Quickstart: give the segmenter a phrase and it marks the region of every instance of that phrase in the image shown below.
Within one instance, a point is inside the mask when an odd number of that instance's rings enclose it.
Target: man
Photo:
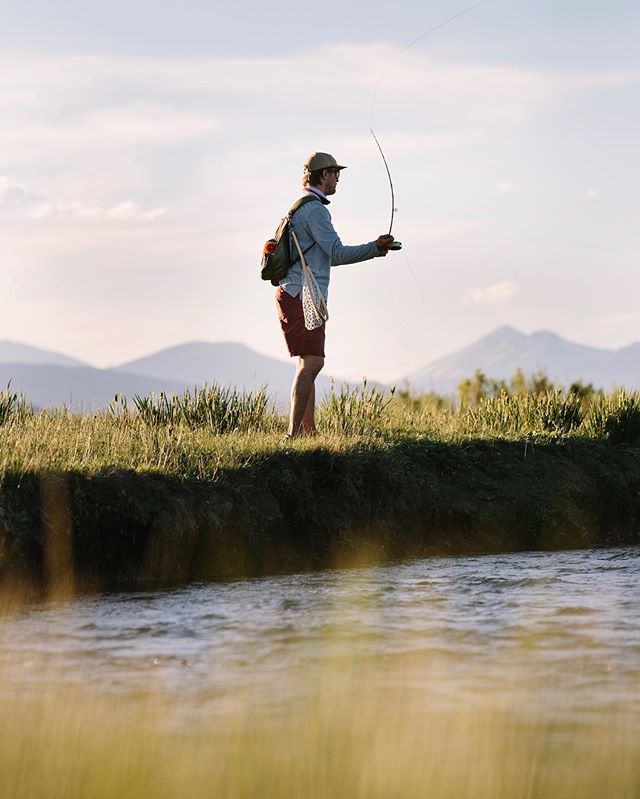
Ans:
[[[382,235],[367,244],[352,246],[344,246],[333,226],[327,206],[331,195],[335,194],[341,171],[346,167],[339,165],[334,157],[326,153],[314,152],[304,166],[303,186],[305,194],[315,198],[300,207],[293,215],[290,223],[297,237],[306,261],[316,280],[326,302],[330,277],[330,268],[337,265],[355,263],[386,255],[394,239],[392,235]],[[293,262],[286,277],[281,280],[276,292],[276,304],[281,325],[291,357],[299,357],[291,393],[291,406],[288,436],[315,435],[315,379],[324,365],[325,325],[313,330],[305,329],[302,302],[302,266],[296,249],[292,243]]]

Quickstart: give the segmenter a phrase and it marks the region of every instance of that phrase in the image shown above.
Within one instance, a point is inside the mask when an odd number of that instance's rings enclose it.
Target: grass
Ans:
[[[25,398],[10,390],[10,384],[6,389],[0,392],[0,425],[13,421],[29,418],[32,414],[29,404]]]
[[[16,799],[86,799],[161,797],[187,799],[204,796],[325,799],[381,799],[428,796],[432,799],[527,799],[549,797],[556,799],[636,799],[640,785],[640,721],[631,709],[612,700],[593,720],[587,715],[567,719],[546,704],[543,684],[532,673],[528,685],[510,685],[508,662],[500,689],[477,694],[471,704],[460,701],[443,710],[439,684],[423,662],[420,683],[403,680],[402,670],[361,671],[353,661],[339,670],[326,666],[315,676],[280,675],[289,693],[295,680],[303,680],[304,701],[279,698],[277,712],[261,703],[250,691],[229,694],[225,706],[203,704],[196,709],[193,698],[150,690],[143,695],[100,696],[72,688],[41,688],[0,700],[0,770],[4,795]],[[273,694],[280,697],[283,685],[276,683]]]
[[[266,389],[262,389],[257,392],[245,392],[241,393],[236,390],[214,385],[195,389],[193,393],[187,391],[181,396],[169,397],[162,392],[157,396],[143,397],[135,394],[133,401],[139,418],[145,425],[157,428],[168,426],[184,425],[193,429],[204,429],[215,434],[231,433],[243,430],[259,430],[269,423],[268,400]],[[113,415],[122,418],[128,411],[126,400],[117,397],[110,409]]]
[[[613,444],[626,444],[637,445],[640,441],[640,395],[620,392],[609,397],[600,396],[593,402],[588,416],[585,420],[584,426],[588,434],[605,439]]]
[[[63,470],[90,474],[108,468],[169,474],[182,479],[215,480],[222,469],[241,469],[281,449],[323,449],[336,452],[380,448],[401,440],[459,443],[476,439],[533,442],[585,439],[634,446],[640,441],[640,395],[622,392],[593,399],[587,411],[577,396],[554,390],[537,395],[504,393],[481,400],[477,405],[455,408],[441,398],[396,396],[365,385],[332,392],[318,408],[320,439],[282,442],[287,420],[276,413],[265,390],[244,394],[213,386],[175,397],[157,396],[134,398],[133,407],[117,397],[109,410],[91,415],[72,414],[63,408],[33,412],[24,399],[7,391],[0,393],[0,475]]]
[[[339,393],[333,384],[330,393],[320,408],[319,415],[319,424],[322,430],[330,434],[348,436],[361,436],[371,434],[381,430],[384,420],[384,413],[393,400],[396,389],[392,389],[388,396],[376,387],[368,388],[366,379],[361,386],[355,387],[343,386]]]

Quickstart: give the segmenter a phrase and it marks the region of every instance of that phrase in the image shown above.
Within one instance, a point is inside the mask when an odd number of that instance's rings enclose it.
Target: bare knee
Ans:
[[[324,357],[308,355],[309,356],[300,356],[299,359],[298,371],[309,375],[315,378],[323,368],[325,360]]]

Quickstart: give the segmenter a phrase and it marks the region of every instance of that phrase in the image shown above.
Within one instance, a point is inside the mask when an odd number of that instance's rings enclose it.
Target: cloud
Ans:
[[[165,215],[168,209],[164,206],[147,210],[141,209],[138,204],[131,201],[122,202],[109,208],[87,205],[81,202],[75,201],[74,202],[57,204],[43,203],[33,208],[29,213],[29,217],[35,220],[44,219],[56,215],[71,217],[75,219],[96,219],[138,221],[152,221]]]
[[[306,49],[281,57],[234,58],[166,57],[91,54],[0,57],[0,142],[7,178],[29,176],[37,189],[27,211],[31,218],[122,219],[148,221],[163,215],[171,197],[172,216],[192,228],[212,213],[237,218],[242,195],[250,213],[255,203],[269,216],[268,199],[248,196],[247,187],[267,180],[271,194],[285,193],[299,175],[291,173],[316,140],[342,150],[355,166],[369,164],[379,173],[379,155],[367,129],[369,115],[384,148],[403,198],[408,197],[404,184],[432,178],[438,168],[437,155],[452,152],[470,158],[474,150],[482,152],[572,92],[586,92],[591,87],[615,86],[638,79],[634,72],[584,74],[503,66],[453,63],[414,51],[398,60],[395,47],[380,44],[340,45]],[[331,98],[332,114],[325,119],[316,117],[318,96]],[[497,192],[507,194],[516,188],[507,177],[498,183]],[[300,121],[314,118],[312,135]],[[465,160],[461,157],[449,169],[449,175]],[[285,100],[279,87],[288,86]]]
[[[589,188],[586,193],[586,198],[589,200],[595,200],[598,196],[599,193],[597,189],[591,188]]]
[[[340,45],[310,49],[279,58],[177,58],[112,55],[73,55],[38,57],[0,57],[0,111],[5,121],[0,132],[1,147],[13,160],[41,157],[52,149],[74,154],[135,144],[158,146],[207,136],[251,122],[264,137],[277,124],[289,127],[316,110],[316,97],[330,97],[332,109],[361,120],[363,108],[369,110],[374,127],[383,121],[387,127],[397,112],[402,113],[402,136],[415,119],[437,119],[439,130],[421,138],[420,149],[442,146],[442,130],[455,131],[462,120],[465,130],[480,129],[493,122],[519,123],[573,93],[615,87],[640,80],[640,75],[632,71],[597,73],[554,72],[505,66],[469,65],[439,61],[414,52],[398,60],[394,47],[379,45]],[[279,88],[284,85],[292,101],[288,110]],[[273,103],[283,110],[274,124]],[[384,71],[376,91],[382,65]]]
[[[598,321],[607,324],[616,324],[630,322],[635,322],[640,320],[640,309],[635,311],[622,312],[617,314],[607,315],[599,317]]]
[[[3,207],[15,219],[22,217],[33,220],[42,220],[55,216],[69,217],[78,220],[118,220],[138,222],[146,222],[155,220],[166,215],[169,209],[165,206],[144,208],[132,200],[120,201],[105,207],[100,205],[91,205],[81,201],[55,202],[30,189],[29,184],[21,183],[0,174],[0,211]]]
[[[496,186],[497,190],[501,193],[511,193],[514,189],[514,183],[509,180],[501,180]]]
[[[309,137],[309,130],[300,131],[300,120],[313,118],[316,138],[347,143],[347,148],[372,162],[378,157],[362,118],[368,113],[395,163],[439,151],[466,147],[485,137],[503,136],[510,126],[518,126],[573,93],[636,81],[639,76],[635,72],[578,73],[492,65],[452,63],[413,51],[398,59],[396,47],[378,44],[354,45],[343,44],[302,50],[282,57],[181,57],[164,57],[85,54],[0,57],[0,144],[6,170],[43,176],[41,192],[67,206],[90,193],[104,210],[118,195],[130,196],[159,180],[160,166],[178,183],[182,165],[187,178],[197,183],[199,157],[215,157],[222,166],[237,154],[250,161],[252,151],[264,151],[263,169],[290,157],[292,141]],[[332,117],[325,120],[316,118],[318,96],[331,98]],[[506,193],[513,190],[511,181],[503,180],[497,190]],[[279,87],[287,85],[286,101]],[[239,180],[245,180],[250,173],[246,168]]]
[[[299,52],[271,58],[178,58],[107,55],[0,56],[0,146],[5,177],[0,184],[0,224],[6,260],[15,266],[11,277],[24,300],[18,319],[29,309],[32,295],[59,296],[70,327],[86,307],[119,307],[119,292],[162,322],[154,304],[160,299],[176,303],[181,283],[193,291],[175,316],[192,336],[198,302],[217,308],[208,318],[207,336],[224,329],[236,308],[249,320],[245,341],[258,324],[249,309],[264,308],[264,286],[253,278],[257,254],[298,189],[302,164],[309,150],[328,148],[351,166],[335,206],[337,227],[348,242],[366,241],[388,228],[389,200],[384,169],[369,131],[369,117],[387,155],[396,190],[396,229],[417,267],[459,275],[463,287],[478,285],[464,299],[471,303],[505,302],[516,292],[515,283],[490,284],[482,265],[493,262],[498,236],[518,232],[519,217],[505,219],[505,195],[528,183],[530,174],[548,169],[543,135],[531,146],[531,134],[554,124],[554,112],[562,105],[564,120],[572,97],[638,80],[632,72],[581,75],[560,70],[455,63],[416,48],[398,60],[394,46],[366,44],[300,48]],[[161,263],[165,270],[152,298],[140,276]],[[106,264],[123,279],[111,295],[97,279]],[[384,68],[373,108],[371,95]],[[44,327],[52,322],[43,315],[35,321]],[[236,292],[244,298],[240,306],[230,299]],[[365,302],[375,285],[362,288]],[[146,334],[152,350],[153,327]],[[318,115],[319,97],[326,112]],[[385,310],[373,305],[372,316]]]
[[[483,133],[478,130],[468,130],[435,134],[387,129],[384,134],[378,135],[379,140],[384,151],[394,153],[394,161],[414,158],[418,156],[469,144],[478,139]],[[345,151],[358,152],[359,158],[378,163],[380,159],[379,152],[370,132],[366,131],[358,135],[342,135],[339,139],[340,148]]]
[[[494,284],[484,288],[474,288],[465,297],[465,302],[478,303],[493,303],[504,302],[512,298],[516,292],[517,287],[514,282],[505,281]]]
[[[33,198],[31,198],[27,189],[24,185],[6,176],[0,175],[0,204],[11,205],[21,205]]]
[[[30,114],[24,116],[18,115],[11,127],[0,131],[0,144],[10,156],[4,163],[25,164],[63,160],[68,164],[72,157],[81,163],[104,152],[112,152],[136,146],[159,147],[169,144],[187,143],[194,139],[211,134],[219,125],[218,118],[206,113],[195,113],[169,105],[134,104],[129,106],[121,105],[107,109],[93,110],[84,106],[36,119]]]
[[[640,73],[636,70],[622,70],[617,70],[593,72],[573,72],[563,73],[562,78],[564,86],[571,90],[616,88],[640,83]]]
[[[219,119],[211,114],[180,109],[168,104],[134,103],[128,106],[121,106],[88,112],[83,118],[81,124],[82,135],[97,142],[110,143],[110,145],[143,143],[153,145],[163,144],[193,139],[210,133],[219,126]]]
[[[4,202],[13,190],[21,190],[18,184],[11,181],[8,177],[4,176],[0,176],[0,202]]]

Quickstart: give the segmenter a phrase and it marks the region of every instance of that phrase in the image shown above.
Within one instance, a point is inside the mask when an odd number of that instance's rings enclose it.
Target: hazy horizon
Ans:
[[[420,365],[413,372],[429,367],[443,359],[447,359],[493,337],[500,336],[503,342],[506,335],[512,333],[529,340],[536,337],[552,336],[559,339],[562,343],[604,353],[617,353],[636,345],[640,345],[640,341],[635,341],[621,347],[609,348],[592,347],[581,342],[565,339],[554,331],[541,329],[526,333],[512,326],[504,325],[496,328],[484,335],[467,342],[455,350],[449,350],[431,361]],[[280,356],[265,352],[256,347],[250,347],[242,342],[228,340],[222,341],[191,340],[170,344],[166,347],[144,353],[140,356],[100,366],[87,361],[82,362],[83,366],[99,369],[119,370],[130,364],[149,359],[169,351],[196,346],[239,346],[248,347],[250,351],[262,357],[273,358],[285,363],[291,360],[286,353]],[[364,378],[375,381],[381,379],[374,373],[362,374],[355,378],[340,374],[330,368],[325,372],[336,377],[358,381]],[[399,382],[411,376],[406,370],[393,375],[386,382]],[[73,358],[73,353],[43,348],[35,348]],[[25,346],[25,342],[18,342],[7,339],[0,339],[0,347],[4,344]],[[31,361],[22,361],[18,359],[17,363],[26,363]]]

